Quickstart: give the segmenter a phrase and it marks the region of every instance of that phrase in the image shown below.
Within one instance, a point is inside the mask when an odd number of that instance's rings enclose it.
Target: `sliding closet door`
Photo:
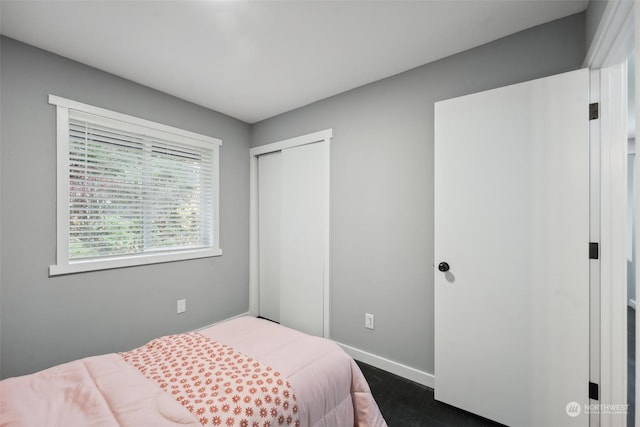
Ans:
[[[280,295],[280,318],[282,324],[313,335],[323,336],[324,282],[324,246],[325,185],[324,144],[316,143],[288,149],[282,151],[282,198]]]
[[[258,196],[259,212],[259,279],[260,283],[259,294],[259,314],[264,317],[280,323],[280,258],[281,211],[281,188],[282,184],[281,151],[272,153],[265,154],[258,157],[258,168],[259,190]]]
[[[257,202],[257,226],[252,233],[257,232],[258,314],[287,326],[313,335],[324,336],[328,333],[328,266],[329,258],[328,235],[329,231],[328,220],[329,186],[328,161],[330,130],[256,148],[252,151],[257,167],[257,195],[251,203]]]

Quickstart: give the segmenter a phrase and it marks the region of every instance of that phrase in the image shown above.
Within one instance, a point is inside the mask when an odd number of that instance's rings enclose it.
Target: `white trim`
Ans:
[[[56,183],[57,194],[56,197],[56,239],[57,243],[56,254],[56,265],[69,265],[69,241],[68,237],[69,223],[69,208],[60,209],[60,206],[69,207],[68,177],[69,165],[68,152],[69,110],[61,106],[56,106],[57,134],[57,153],[56,168],[57,166]]]
[[[617,63],[621,61],[620,55],[625,55],[625,60],[633,45],[634,30],[633,25],[633,4],[636,2],[625,0],[609,0],[606,6],[602,17],[590,46],[584,61],[583,66],[587,66],[593,69],[597,69]]]
[[[86,104],[49,94],[49,104],[50,104],[76,111],[83,112],[109,119],[114,120],[147,128],[151,130],[157,130],[186,138],[218,145],[222,145],[222,140],[212,137],[188,131],[137,117]]]
[[[640,233],[638,229],[640,226],[640,156],[634,156],[635,162],[633,167],[635,173],[633,186],[634,188],[634,204],[633,208],[634,214],[634,226],[636,254],[635,283],[635,294],[637,300],[640,290],[640,268],[637,267],[638,263],[638,248],[640,248]],[[640,7],[635,7],[635,56],[636,63],[635,72],[635,106],[636,124],[640,124],[640,67],[638,64],[638,54],[637,49],[640,49]],[[638,370],[638,362],[640,359],[640,354],[638,354],[638,340],[640,337],[640,318],[636,312],[636,340],[636,351],[635,349],[636,358],[635,362],[636,370],[635,385],[636,383],[635,398],[635,424],[639,425],[640,415],[637,408],[640,408],[640,378],[640,370]],[[633,150],[637,152],[637,142]]]
[[[601,341],[600,404],[621,404],[627,402],[627,335],[627,298],[625,221],[619,221],[626,216],[627,126],[627,84],[626,61],[601,70],[601,203],[601,248],[600,252],[601,290]],[[626,426],[626,416],[615,414],[601,413],[601,426]]]
[[[220,217],[220,187],[221,183],[220,172],[220,154],[219,150],[220,144],[217,148],[213,150],[213,177],[215,180],[213,187],[212,201],[213,223],[213,229],[211,230],[213,247],[211,249],[216,252],[215,256],[220,256],[223,254],[221,240]]]
[[[91,259],[79,261],[68,262],[67,264],[61,263],[49,266],[49,276],[54,276],[93,271],[97,271],[118,268],[137,266],[203,258],[221,256],[223,250],[215,248],[214,249],[192,250],[188,250],[158,254],[141,254],[131,255],[124,257],[118,257],[98,259]]]
[[[313,143],[323,143],[325,147],[325,199],[324,246],[325,260],[324,264],[323,293],[324,298],[323,329],[323,336],[328,339],[330,330],[330,203],[330,142],[333,134],[332,129],[324,130],[272,143],[250,149],[250,230],[249,297],[249,314],[257,316],[259,312],[259,231],[258,200],[258,159],[260,155],[266,154]]]
[[[589,381],[600,385],[600,366],[601,362],[600,355],[601,344],[600,333],[601,328],[600,309],[600,260],[589,260],[589,279],[590,285],[589,306],[589,317],[590,321],[589,330],[589,356],[590,360],[589,375]],[[600,242],[600,177],[601,173],[600,158],[600,120],[589,120],[590,167],[590,223],[589,242]],[[600,71],[590,71],[590,103],[600,102]],[[600,414],[593,410],[589,415],[591,427],[596,427],[600,425]],[[589,403],[597,405],[598,401],[591,399]]]
[[[249,313],[253,316],[258,316],[260,304],[259,279],[259,225],[258,202],[259,175],[258,174],[258,156],[250,155],[250,206],[249,219],[250,223],[249,248]]]
[[[222,323],[238,318],[242,317],[251,316],[250,312],[246,312],[218,321],[213,323],[199,328],[195,329],[195,331],[201,331],[216,325]]]
[[[330,202],[330,188],[331,184],[330,161],[330,139],[332,135],[331,129],[328,134],[324,135],[324,167],[325,165],[324,200],[325,211],[324,220],[324,266],[323,277],[324,285],[323,302],[324,311],[323,318],[324,322],[323,327],[323,336],[326,338],[330,337],[330,274],[330,263],[331,259],[330,254],[330,215],[331,211]]]
[[[332,129],[328,129],[320,131],[276,142],[263,145],[250,149],[250,155],[253,157],[286,149],[309,144],[318,142],[327,141],[332,138]]]
[[[626,86],[627,80],[625,63],[634,48],[634,35],[639,41],[634,16],[640,18],[638,8],[634,11],[636,1],[610,0],[607,5],[583,64],[593,69],[600,69],[601,152],[600,211],[601,238],[600,265],[600,404],[627,404],[626,396],[627,366],[626,331],[627,325],[626,264],[624,230],[625,224],[619,218],[624,218],[626,203],[626,154],[627,120]],[[599,421],[602,426],[626,426],[626,417],[603,413]],[[640,99],[638,90],[635,95],[637,106]]]
[[[434,375],[382,357],[338,342],[334,341],[348,354],[354,359],[394,374],[431,388],[434,388],[435,379]]]
[[[640,246],[640,155],[634,157],[634,219],[634,234],[636,252],[635,285],[635,294],[637,300],[640,290],[640,271],[637,267],[638,258],[637,250]],[[636,124],[640,124],[640,28],[640,7],[635,7],[635,53],[634,51],[635,59],[635,108]],[[640,424],[638,410],[640,406],[640,371],[638,367],[640,344],[637,339],[640,329],[640,317],[636,314],[635,318],[636,344],[635,354],[636,358],[635,363],[636,368],[635,373],[635,407],[636,425]],[[636,143],[634,148],[639,147]]]

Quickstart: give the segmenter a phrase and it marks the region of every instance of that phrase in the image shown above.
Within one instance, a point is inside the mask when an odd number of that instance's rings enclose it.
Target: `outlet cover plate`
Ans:
[[[369,313],[365,313],[365,328],[373,330],[374,328],[374,315]]]
[[[183,313],[186,311],[186,300],[184,299],[182,299],[177,301],[177,312],[178,314]]]

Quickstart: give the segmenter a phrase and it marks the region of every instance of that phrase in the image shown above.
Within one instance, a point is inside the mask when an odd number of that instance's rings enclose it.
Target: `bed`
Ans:
[[[128,352],[91,357],[56,366],[33,374],[0,381],[0,423],[3,427],[24,426],[232,426],[252,427],[291,426],[382,427],[386,425],[364,377],[355,362],[333,341],[307,335],[266,320],[250,317],[240,317],[198,331],[158,338],[141,347]]]

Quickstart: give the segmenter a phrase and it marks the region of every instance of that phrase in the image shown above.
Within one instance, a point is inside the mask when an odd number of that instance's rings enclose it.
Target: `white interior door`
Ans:
[[[589,359],[589,182],[588,69],[559,75],[436,103],[435,112],[435,393],[436,399],[508,425],[529,426],[583,426],[589,423],[583,405],[588,403]],[[438,268],[441,261],[449,264],[449,271],[441,272]],[[576,401],[580,413],[566,410]]]

